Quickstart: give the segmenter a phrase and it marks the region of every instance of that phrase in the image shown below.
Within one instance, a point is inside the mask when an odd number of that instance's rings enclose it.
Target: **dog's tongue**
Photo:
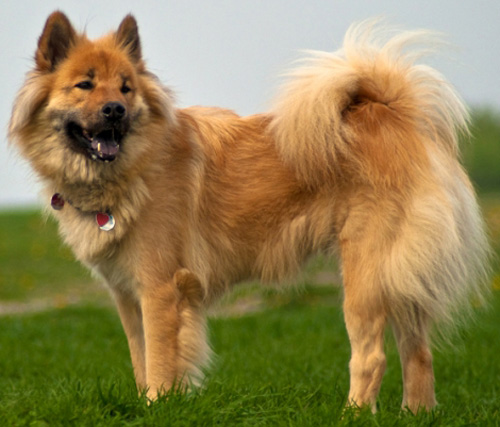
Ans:
[[[95,136],[92,141],[91,144],[92,149],[96,152],[99,157],[104,160],[113,160],[117,154],[119,150],[119,145],[114,138],[114,134],[113,131],[105,131]]]

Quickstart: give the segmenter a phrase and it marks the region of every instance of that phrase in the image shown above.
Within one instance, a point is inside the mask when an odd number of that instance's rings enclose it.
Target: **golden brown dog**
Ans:
[[[473,294],[481,295],[485,289],[488,246],[472,186],[458,159],[457,133],[467,127],[467,113],[458,96],[442,76],[429,67],[414,64],[418,50],[404,50],[427,39],[426,32],[404,33],[382,42],[380,29],[371,23],[351,27],[340,52],[316,54],[292,74],[270,113],[244,117],[216,108],[175,109],[171,94],[144,66],[136,21],[127,15],[116,32],[94,41],[76,32],[63,12],[54,12],[48,19],[36,49],[35,63],[16,99],[10,124],[10,136],[42,179],[65,242],[72,247],[78,259],[103,278],[115,299],[128,340],[137,383],[152,399],[175,384],[199,380],[210,353],[206,338],[203,308],[234,284],[255,277],[266,283],[287,281],[311,255],[320,252],[340,256],[345,294],[345,321],[352,348],[349,405],[369,405],[374,411],[385,364],[383,337],[387,323],[392,325],[401,355],[404,381],[403,405],[415,411],[420,407],[430,408],[436,405],[429,336],[432,323],[454,324],[453,315]]]

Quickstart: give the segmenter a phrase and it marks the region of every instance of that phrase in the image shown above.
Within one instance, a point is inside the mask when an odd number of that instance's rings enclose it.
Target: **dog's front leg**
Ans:
[[[146,372],[147,378],[147,394],[150,399],[155,399],[159,393],[168,391],[172,386],[177,378],[179,358],[178,345],[178,337],[180,326],[179,312],[178,308],[179,292],[172,279],[170,281],[154,287],[146,287],[141,298],[145,339]]]
[[[145,390],[146,384],[145,347],[142,314],[141,307],[138,300],[134,296],[129,293],[118,290],[114,290],[113,295],[116,303],[123,327],[127,337],[136,383],[139,391]]]
[[[145,339],[146,366],[148,397],[153,400],[160,394],[166,392],[174,386],[184,388],[199,381],[201,377],[201,366],[208,361],[210,351],[206,341],[206,329],[205,318],[202,312],[202,304],[204,296],[204,291],[196,277],[186,269],[177,271],[172,280],[157,286],[144,288],[141,300]]]

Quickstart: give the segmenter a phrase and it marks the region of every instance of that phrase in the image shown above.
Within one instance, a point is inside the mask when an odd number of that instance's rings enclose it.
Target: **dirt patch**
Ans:
[[[71,298],[66,296],[60,298],[40,299],[23,302],[16,302],[0,303],[0,316],[26,314],[41,312],[53,309],[63,308],[69,306],[81,303],[81,298]]]
[[[35,298],[25,301],[0,302],[0,316],[31,314],[56,309],[62,309],[67,307],[87,304],[108,307],[114,307],[113,301],[104,286],[92,283],[91,285],[87,284],[75,285],[69,293],[60,293],[41,298]],[[213,317],[238,317],[262,311],[269,307],[282,305],[289,300],[283,294],[278,292],[274,297],[263,294],[263,287],[251,287],[249,291],[232,298],[230,293],[228,299],[223,298],[208,309],[208,316]],[[313,275],[308,281],[313,287],[324,288],[337,286],[340,281],[339,273],[324,271]],[[317,300],[328,300],[325,296],[312,296],[308,299],[313,303]],[[245,287],[243,283],[240,287]]]
[[[75,290],[65,293],[59,293],[41,298],[35,298],[24,301],[0,301],[0,316],[16,315],[31,314],[56,309],[61,309],[72,306],[88,304],[102,306],[112,306],[113,303],[107,292],[101,287],[85,287],[75,286]]]

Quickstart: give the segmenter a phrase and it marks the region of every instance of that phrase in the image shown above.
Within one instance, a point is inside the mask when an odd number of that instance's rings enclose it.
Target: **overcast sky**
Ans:
[[[117,27],[124,16],[131,11],[138,20],[145,59],[150,69],[177,93],[178,105],[216,105],[232,109],[243,115],[264,111],[279,83],[279,75],[304,49],[337,50],[350,23],[374,16],[387,16],[390,22],[407,29],[428,28],[444,33],[454,49],[431,62],[451,80],[471,106],[490,106],[500,111],[500,0],[345,0],[244,0],[140,1],[116,0],[96,1],[10,0],[3,2],[0,18],[0,95],[0,208],[40,203],[35,177],[13,148],[8,146],[5,136],[13,99],[31,65],[37,39],[50,12],[58,8],[65,12],[78,30],[85,29],[90,37],[96,37]]]

